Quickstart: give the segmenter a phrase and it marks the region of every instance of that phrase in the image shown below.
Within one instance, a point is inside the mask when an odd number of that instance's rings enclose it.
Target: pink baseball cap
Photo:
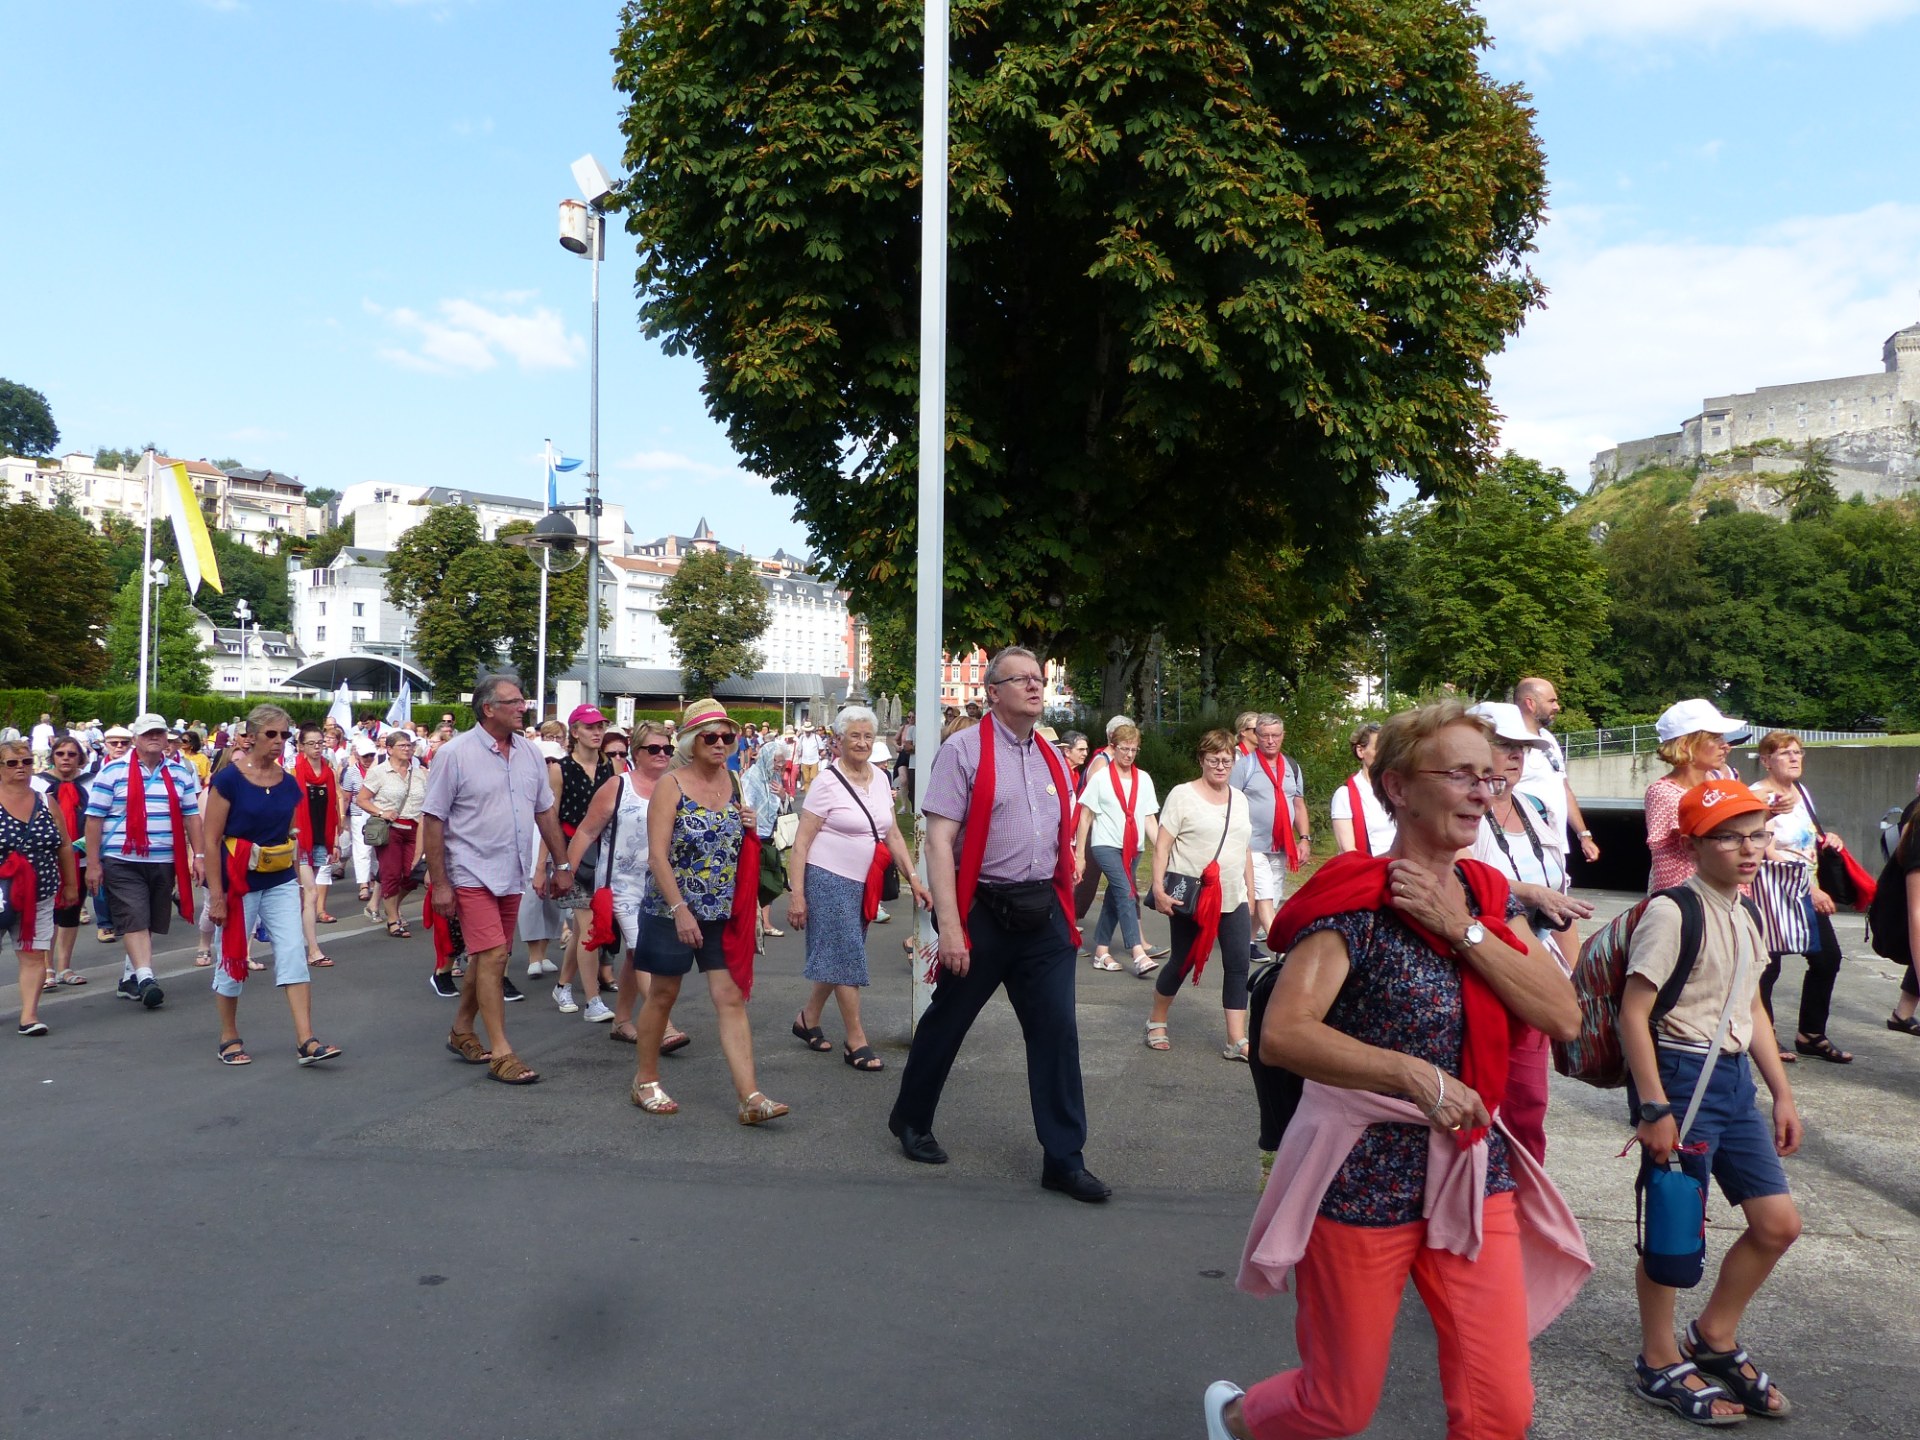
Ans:
[[[590,704],[583,704],[576,707],[568,717],[568,725],[588,725],[609,723],[607,718],[601,710]]]

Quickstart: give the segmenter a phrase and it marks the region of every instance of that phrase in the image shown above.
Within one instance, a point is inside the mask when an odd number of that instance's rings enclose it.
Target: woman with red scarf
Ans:
[[[310,722],[301,726],[292,774],[301,787],[304,802],[295,815],[299,854],[299,881],[302,889],[303,923],[310,966],[325,968],[334,965],[317,943],[316,924],[335,924],[337,919],[327,912],[325,904],[345,812],[337,775],[324,750],[321,726]]]
[[[1172,957],[1155,985],[1156,995],[1145,1031],[1145,1045],[1156,1052],[1169,1050],[1168,1017],[1182,980],[1190,976],[1196,985],[1210,951],[1217,945],[1223,962],[1223,1005],[1227,1043],[1222,1058],[1244,1062],[1247,1058],[1247,1018],[1253,884],[1251,807],[1230,782],[1237,752],[1233,739],[1222,729],[1204,733],[1195,752],[1202,771],[1200,779],[1173,788],[1163,809],[1153,860],[1152,904],[1170,919]],[[1199,879],[1197,902],[1183,912],[1166,889],[1169,872]]]
[[[1256,1040],[1261,1065],[1286,1068],[1305,1082],[1249,1244],[1243,1288],[1269,1289],[1289,1272],[1297,1295],[1296,1340],[1302,1364],[1244,1391],[1224,1380],[1208,1388],[1204,1407],[1210,1440],[1353,1435],[1370,1424],[1384,1383],[1397,1309],[1410,1276],[1435,1320],[1450,1435],[1519,1440],[1531,1423],[1530,1316],[1558,1313],[1553,1302],[1529,1309],[1531,1277],[1522,1267],[1522,1231],[1541,1239],[1538,1215],[1567,1216],[1543,1171],[1497,1127],[1515,1022],[1570,1039],[1580,1026],[1573,986],[1528,928],[1499,873],[1458,854],[1474,842],[1496,781],[1488,726],[1452,700],[1396,715],[1383,727],[1374,776],[1375,790],[1399,826],[1388,856],[1338,855],[1280,910],[1268,942],[1284,959]],[[1313,1165],[1298,1162],[1296,1131],[1349,1146]],[[1467,1181],[1427,1195],[1430,1162]],[[1586,1261],[1569,1217],[1557,1237],[1561,1253]],[[1287,1256],[1286,1269],[1263,1267],[1259,1257]]]
[[[37,1016],[57,908],[79,904],[79,879],[69,832],[59,810],[32,789],[34,755],[27,740],[0,740],[0,938],[10,937],[18,952],[21,1007],[18,1034],[37,1038],[49,1032]]]
[[[81,777],[87,755],[81,740],[69,734],[56,740],[51,751],[52,769],[48,777],[48,798],[67,828],[71,848],[76,854],[84,844],[84,812],[87,801],[87,784]],[[84,985],[87,980],[70,966],[82,913],[81,897],[76,895],[72,903],[55,909],[53,946],[49,959],[47,987]]]
[[[1381,725],[1377,722],[1364,722],[1353,731],[1348,744],[1360,768],[1330,797],[1330,815],[1337,853],[1356,851],[1365,856],[1385,855],[1394,843],[1395,824],[1373,791],[1371,769],[1376,755]]]
[[[1159,966],[1141,934],[1136,869],[1143,846],[1151,851],[1157,844],[1159,802],[1152,778],[1136,765],[1141,740],[1137,727],[1123,723],[1110,736],[1108,759],[1081,792],[1075,842],[1076,885],[1085,878],[1089,860],[1106,881],[1106,895],[1093,932],[1093,969],[1117,973],[1122,967],[1110,954],[1110,942],[1116,927],[1130,952],[1133,975],[1144,978]]]

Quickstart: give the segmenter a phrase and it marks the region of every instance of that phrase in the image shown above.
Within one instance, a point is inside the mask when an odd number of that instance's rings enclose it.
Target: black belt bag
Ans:
[[[1013,933],[1032,933],[1047,928],[1057,908],[1057,898],[1051,880],[1015,883],[978,882],[975,893],[975,903],[985,907],[1000,928]]]

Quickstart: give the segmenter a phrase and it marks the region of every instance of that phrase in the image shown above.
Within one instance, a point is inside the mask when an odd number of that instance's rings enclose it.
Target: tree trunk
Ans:
[[[1217,668],[1220,645],[1210,628],[1201,631],[1198,655],[1200,693],[1199,702],[1199,715],[1204,719],[1213,719],[1219,715],[1220,707]]]
[[[1120,637],[1109,637],[1106,643],[1102,668],[1099,708],[1102,714],[1111,715],[1123,712],[1126,702],[1126,695],[1132,672],[1132,647]]]

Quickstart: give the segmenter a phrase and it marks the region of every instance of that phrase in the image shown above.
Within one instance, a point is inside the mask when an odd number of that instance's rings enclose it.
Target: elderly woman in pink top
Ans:
[[[814,1051],[832,1050],[819,1023],[829,995],[837,1002],[846,1034],[843,1057],[848,1066],[867,1073],[882,1070],[883,1062],[867,1040],[861,1019],[860,990],[869,983],[865,946],[866,929],[874,914],[885,869],[891,865],[911,886],[917,904],[928,909],[932,898],[919,880],[893,812],[893,796],[889,778],[870,763],[878,724],[873,711],[861,705],[842,708],[832,726],[840,754],[822,767],[807,791],[790,864],[789,921],[807,933],[804,977],[813,983],[809,996],[793,1022],[793,1034]]]
[[[1652,858],[1648,894],[1684,883],[1696,870],[1692,849],[1679,832],[1678,801],[1691,788],[1711,778],[1736,778],[1727,764],[1731,740],[1749,730],[1745,722],[1722,715],[1710,701],[1690,698],[1670,706],[1656,722],[1660,758],[1672,768],[1646,788],[1644,804],[1647,846]]]

